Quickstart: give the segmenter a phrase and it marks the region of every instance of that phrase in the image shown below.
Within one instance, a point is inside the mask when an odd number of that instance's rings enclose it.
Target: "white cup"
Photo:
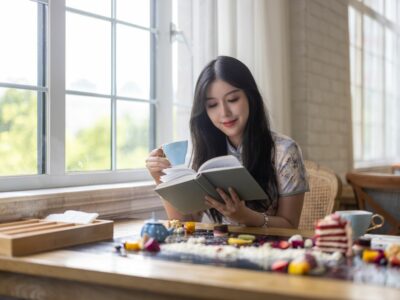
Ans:
[[[372,230],[382,227],[384,223],[384,217],[378,214],[373,214],[372,212],[361,210],[347,210],[343,211],[337,211],[335,212],[350,223],[352,230],[352,237],[354,241],[366,233]],[[381,222],[377,223],[374,221],[378,218]]]

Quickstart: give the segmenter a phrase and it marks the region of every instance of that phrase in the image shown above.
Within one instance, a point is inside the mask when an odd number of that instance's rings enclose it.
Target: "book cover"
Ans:
[[[228,193],[228,187],[234,188],[241,200],[254,200],[265,199],[268,197],[255,179],[251,175],[245,167],[244,168],[235,157],[229,155],[214,158],[206,162],[200,167],[198,172],[188,169],[172,170],[172,168],[166,170],[166,175],[160,179],[165,182],[158,185],[155,190],[159,195],[169,202],[179,211],[183,213],[192,213],[208,209],[205,203],[205,196],[208,195],[220,201],[224,201],[220,197],[216,190],[217,187],[221,188]]]

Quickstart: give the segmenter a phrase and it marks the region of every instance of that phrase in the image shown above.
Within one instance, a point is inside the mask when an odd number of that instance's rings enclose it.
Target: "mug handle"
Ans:
[[[372,227],[371,225],[371,227],[367,229],[367,233],[368,232],[372,230],[380,228],[384,225],[384,221],[385,221],[383,216],[379,214],[373,214],[371,218]],[[380,223],[376,223],[374,219],[377,218],[380,220]]]

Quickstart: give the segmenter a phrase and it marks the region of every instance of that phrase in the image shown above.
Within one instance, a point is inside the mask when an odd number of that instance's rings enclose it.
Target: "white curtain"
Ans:
[[[286,0],[196,0],[193,6],[193,39],[194,77],[196,79],[203,66],[218,55],[229,55],[237,58],[246,64],[252,72],[263,96],[270,115],[273,129],[286,134],[290,135],[290,86],[288,34],[288,4]]]

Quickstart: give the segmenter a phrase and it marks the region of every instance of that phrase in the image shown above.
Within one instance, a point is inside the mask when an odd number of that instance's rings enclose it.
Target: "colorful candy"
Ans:
[[[238,246],[251,244],[253,242],[250,240],[248,240],[236,238],[229,238],[228,240],[228,244],[231,245],[238,245]]]
[[[141,249],[139,241],[128,241],[124,243],[123,244],[125,249],[131,251],[137,251],[141,250]]]
[[[291,274],[296,275],[300,275],[307,274],[310,270],[311,268],[309,263],[305,260],[293,260],[289,265],[288,269],[288,273]]]
[[[195,231],[195,222],[191,222],[192,221],[188,222],[185,222],[185,229],[187,234],[193,234]]]
[[[160,251],[160,247],[156,239],[152,238],[150,238],[144,245],[144,249],[147,251],[152,252],[156,252]]]
[[[271,267],[271,270],[277,272],[286,272],[289,264],[289,262],[285,260],[278,260],[274,262]]]
[[[380,251],[376,250],[371,250],[367,249],[363,251],[362,257],[363,261],[368,262],[375,262],[380,256]]]
[[[247,234],[239,234],[238,237],[238,239],[240,239],[253,241],[257,238],[253,235]]]

